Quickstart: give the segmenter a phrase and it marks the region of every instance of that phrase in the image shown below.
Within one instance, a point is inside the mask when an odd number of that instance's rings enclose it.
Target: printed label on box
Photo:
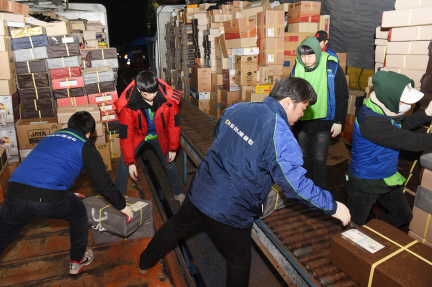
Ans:
[[[385,247],[385,246],[379,243],[362,232],[356,229],[351,229],[347,231],[342,233],[342,237],[343,236],[357,244],[365,249],[371,253],[374,253],[380,250]]]
[[[80,111],[92,111],[95,109],[93,108],[78,108],[75,110]]]
[[[32,122],[30,123],[31,125],[34,124],[45,124],[49,122],[47,121],[40,121],[36,122]]]
[[[108,120],[115,120],[115,114],[110,115],[108,116]],[[102,116],[102,120],[105,121],[107,120],[107,116]]]
[[[104,105],[106,106],[101,106],[99,107],[102,112],[104,109],[107,110],[112,110],[113,106],[111,105]]]
[[[274,37],[274,30],[276,29],[272,28],[268,28],[268,36],[270,37]]]
[[[60,86],[61,87],[65,87],[76,86],[77,84],[77,80],[70,80],[68,81],[63,81],[59,82]]]
[[[111,101],[112,100],[112,96],[110,95],[106,95],[108,96],[103,96],[97,97],[95,98],[96,102],[97,102]]]
[[[148,205],[148,203],[139,201],[136,202],[132,204],[128,205],[133,212],[139,211],[141,209],[147,205]]]
[[[67,38],[62,38],[62,42],[65,43],[73,43],[74,41],[73,37],[65,37]]]
[[[268,62],[270,63],[274,63],[274,54],[268,54]]]
[[[261,2],[259,3],[253,4],[249,7],[252,7],[250,8],[260,6],[262,3]]]

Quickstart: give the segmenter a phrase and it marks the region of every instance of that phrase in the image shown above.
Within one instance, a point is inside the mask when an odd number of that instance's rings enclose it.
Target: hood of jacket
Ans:
[[[297,49],[297,61],[304,67],[306,72],[312,71],[316,69],[319,65],[322,54],[322,51],[319,42],[316,38],[311,36],[302,41],[298,48]],[[304,45],[310,47],[314,52],[316,56],[316,62],[314,66],[312,67],[308,67],[302,62],[300,53],[298,51],[299,47]]]

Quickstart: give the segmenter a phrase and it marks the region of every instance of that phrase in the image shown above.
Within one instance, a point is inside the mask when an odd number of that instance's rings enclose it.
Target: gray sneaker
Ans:
[[[180,202],[180,205],[182,205],[182,204],[185,199],[185,195],[182,193],[183,194],[175,195],[174,194],[174,199]]]
[[[93,250],[89,249],[85,252],[84,258],[79,262],[70,260],[70,268],[69,273],[72,274],[79,274],[85,267],[91,263],[94,258]]]

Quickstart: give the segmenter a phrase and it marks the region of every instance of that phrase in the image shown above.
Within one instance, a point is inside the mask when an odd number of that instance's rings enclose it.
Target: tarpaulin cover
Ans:
[[[11,37],[14,38],[28,37],[30,36],[41,35],[45,34],[44,31],[45,30],[44,27],[39,26],[36,26],[32,27],[15,29],[11,30]]]
[[[86,91],[87,95],[101,93],[109,92],[117,90],[115,88],[114,82],[100,82],[102,83],[97,83],[86,85],[85,86]]]
[[[73,77],[80,76],[81,74],[81,69],[78,67],[67,67],[69,68],[64,68],[54,69],[50,70],[51,79],[56,79],[69,77]]]
[[[113,59],[117,59],[117,49],[113,48],[108,48],[104,49],[97,49],[91,50],[91,60]]]
[[[21,110],[24,111],[33,111],[42,110],[40,111],[53,109],[53,102],[52,98],[47,98],[45,99],[25,100],[20,99]]]
[[[55,69],[69,67],[80,67],[80,63],[79,56],[76,56],[72,57],[67,57],[48,59],[46,60],[48,69]]]
[[[118,59],[116,58],[117,59],[113,59],[97,60],[91,60],[91,63],[92,67],[98,67],[111,66],[113,68],[117,68],[119,67],[118,63]]]
[[[92,59],[92,55],[91,51],[93,50],[90,49],[80,49],[81,57],[82,60],[90,60]]]
[[[47,71],[46,64],[45,60],[38,60],[36,61],[17,62],[15,65],[16,67],[16,74],[36,73],[41,72],[45,72]]]
[[[38,35],[34,36],[18,38],[11,39],[11,42],[12,50],[27,49],[39,47],[48,46],[49,45],[47,36],[45,35]]]
[[[50,36],[48,37],[49,45],[52,46],[56,46],[68,44],[78,44],[80,43],[80,39],[78,34],[66,34],[68,35]]]
[[[20,101],[21,100],[28,100],[41,99],[52,98],[52,93],[51,88],[39,88],[35,89],[18,89],[18,93]]]
[[[23,49],[12,51],[14,52],[15,62],[22,62],[36,60],[44,59],[48,58],[47,50],[46,46],[42,47],[39,47],[31,49]]]
[[[67,44],[69,45],[49,46],[47,47],[48,57],[51,58],[71,57],[76,56],[80,56],[79,45],[80,44]]]
[[[52,109],[47,109],[43,110],[38,110],[26,111],[22,111],[21,116],[22,119],[42,118],[53,117],[57,116],[56,115],[54,110]]]
[[[81,97],[85,96],[85,94],[83,88],[71,88],[67,89],[53,90],[54,95],[55,99],[58,99],[72,97]]]
[[[30,74],[23,74],[17,75],[17,78],[18,88],[23,89],[30,88],[49,87],[50,85],[48,74],[49,73],[32,73]]]
[[[154,236],[155,232],[153,221],[152,219],[142,224],[138,229],[128,236],[121,236],[117,235],[107,232],[101,232],[97,230],[93,229],[93,236],[95,245],[110,243],[115,242],[119,242],[127,240],[134,240],[144,238],[150,238]]]
[[[81,60],[80,68],[83,70],[87,69],[91,67],[91,60]]]
[[[97,68],[90,68],[82,71],[83,79],[84,77],[84,82],[86,85],[99,82],[103,82],[114,81],[114,75],[113,71],[111,67],[99,67]]]

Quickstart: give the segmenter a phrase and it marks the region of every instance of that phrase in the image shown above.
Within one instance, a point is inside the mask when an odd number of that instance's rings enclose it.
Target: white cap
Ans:
[[[400,101],[401,101],[407,104],[413,104],[417,102],[421,99],[422,99],[424,95],[425,94],[417,90],[411,86],[411,83],[409,83],[405,88],[401,96]]]

